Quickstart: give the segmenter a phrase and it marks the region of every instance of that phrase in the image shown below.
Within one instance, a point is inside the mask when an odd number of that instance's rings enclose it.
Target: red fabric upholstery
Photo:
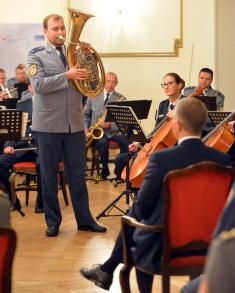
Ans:
[[[36,168],[36,163],[34,162],[18,162],[20,163],[15,163],[13,166],[13,167],[16,171],[18,168]]]
[[[171,265],[176,266],[182,266],[203,265],[205,263],[206,259],[206,257],[204,256],[186,256],[188,257],[183,257],[172,259],[170,262]]]
[[[217,173],[211,171],[196,173],[187,176],[170,178],[170,209],[169,230],[171,247],[177,247],[182,246],[194,240],[203,240],[209,242],[214,229],[227,197],[231,181],[231,175],[226,173]]]
[[[5,275],[6,258],[9,242],[9,237],[8,239],[7,235],[0,235],[0,293],[3,293],[3,287]]]
[[[118,143],[115,141],[111,139],[112,140],[108,140],[108,144],[110,149],[118,149],[119,147]]]
[[[16,234],[14,230],[8,227],[0,227],[0,293],[4,293],[11,292],[12,267],[16,246]]]

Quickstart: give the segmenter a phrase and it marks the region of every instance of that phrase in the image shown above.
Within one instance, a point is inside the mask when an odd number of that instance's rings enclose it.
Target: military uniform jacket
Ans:
[[[224,99],[225,99],[224,95],[220,92],[214,89],[210,86],[206,89],[206,94],[203,95],[214,97],[215,95],[216,99],[217,109],[222,108],[224,105]],[[186,97],[195,92],[196,88],[195,86],[190,86],[184,89],[184,94],[182,94]]]
[[[35,90],[35,94],[33,106],[32,130],[41,132],[64,133],[80,131],[84,129],[82,99],[82,94],[72,86],[65,76],[65,72],[66,70],[59,56],[54,48],[48,44],[48,45],[36,48],[30,51],[29,53],[27,62],[29,67],[29,74],[31,82]]]
[[[88,98],[84,107],[84,112],[85,128],[89,128],[95,124],[98,120],[101,114],[105,109],[104,102],[104,92],[101,93],[101,94],[94,99],[92,99]],[[118,129],[115,123],[111,122],[111,128],[107,129],[104,129],[105,133],[108,138],[118,133]],[[108,103],[111,102],[118,101],[122,96],[122,100],[126,99],[119,93],[115,91],[114,91],[109,98]]]

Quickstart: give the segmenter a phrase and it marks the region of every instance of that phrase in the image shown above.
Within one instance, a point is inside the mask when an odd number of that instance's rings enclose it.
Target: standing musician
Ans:
[[[211,96],[211,97],[215,96],[216,98],[217,110],[219,111],[223,110],[225,96],[219,91],[213,89],[211,85],[213,81],[213,72],[211,69],[207,68],[202,68],[199,73],[198,78],[198,86],[190,86],[186,88],[185,87],[184,94],[182,94],[186,97],[190,95],[196,91],[198,87],[203,89],[203,91],[202,95],[207,96]]]
[[[158,125],[167,115],[172,116],[172,111],[174,108],[177,102],[183,97],[181,93],[185,85],[185,83],[183,79],[176,73],[171,72],[173,73],[167,73],[163,78],[163,82],[161,85],[163,89],[165,94],[165,95],[169,97],[160,102],[157,113],[155,126],[153,130],[149,135],[149,139],[150,138],[156,134],[157,135],[156,128],[157,130]],[[119,154],[115,159],[114,164],[115,162],[115,168],[114,173],[116,174],[116,178],[120,180],[122,171],[126,164],[127,158],[127,153],[122,153],[124,154]],[[136,152],[139,150],[139,144],[138,144],[132,143],[134,144],[129,145],[129,150],[131,153]]]
[[[62,219],[61,212],[57,195],[58,189],[58,170],[59,162],[62,158],[65,164],[66,173],[78,230],[97,232],[105,232],[106,228],[97,224],[91,214],[89,208],[87,188],[85,178],[85,140],[84,125],[82,109],[82,95],[76,88],[71,85],[70,80],[82,80],[88,78],[88,73],[87,69],[81,69],[75,66],[69,69],[65,55],[64,40],[66,37],[66,32],[63,18],[59,15],[55,14],[51,14],[46,17],[43,22],[44,32],[48,42],[45,46],[38,47],[31,50],[28,56],[29,76],[35,91],[35,97],[33,106],[32,129],[37,132],[42,182],[42,186],[46,224],[47,222],[46,236],[57,236]],[[89,50],[89,45],[84,43],[80,46],[82,50]]]
[[[85,130],[87,134],[89,127],[93,126],[98,120],[100,116],[105,110],[107,103],[125,99],[121,94],[115,91],[115,89],[118,83],[118,78],[115,72],[107,72],[105,76],[105,85],[104,90],[99,96],[94,99],[88,98],[85,105],[84,110]],[[120,153],[127,152],[128,146],[126,138],[120,135],[117,126],[114,122],[103,122],[101,126],[104,130],[104,134],[102,138],[92,141],[93,145],[98,151],[101,158],[102,168],[102,174],[101,172],[102,179],[106,180],[110,173],[108,165],[109,152],[108,145],[108,141],[111,139],[117,142],[120,148]]]

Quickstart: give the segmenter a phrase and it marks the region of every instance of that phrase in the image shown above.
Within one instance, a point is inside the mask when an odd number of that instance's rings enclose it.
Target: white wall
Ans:
[[[235,0],[217,0],[216,10],[217,28],[217,43],[216,45],[218,49],[217,54],[217,71],[218,88],[224,93],[226,97],[225,102],[225,110],[231,111],[235,109],[235,89],[234,84],[235,80],[234,76],[235,60],[235,35],[234,31],[235,25]]]
[[[196,83],[198,72],[201,67],[209,67],[215,70],[215,9],[214,0],[184,0],[184,8],[183,19],[184,23],[183,32],[183,47],[179,53],[179,57],[124,57],[126,58],[114,57],[110,58],[104,57],[102,58],[106,71],[113,71],[117,72],[119,79],[118,90],[123,93],[126,97],[133,99],[145,98],[153,100],[151,111],[148,120],[143,122],[145,128],[147,132],[153,127],[154,121],[154,114],[159,102],[164,98],[162,90],[160,86],[163,76],[168,72],[178,72],[185,80],[187,85]],[[66,6],[70,1],[55,0],[51,1],[42,0],[38,1],[34,0],[26,0],[22,1],[12,0],[1,2],[0,17],[0,23],[23,23],[41,22],[46,15],[52,13],[59,13],[66,17]],[[152,32],[153,38],[156,30],[161,30],[164,34],[164,27],[156,28],[152,23],[149,28]],[[168,14],[163,16],[167,22],[175,12],[169,8]],[[90,39],[91,45],[95,46]],[[138,24],[143,25],[144,21]],[[79,3],[79,1],[74,1],[74,3]],[[142,39],[146,38],[143,34]],[[1,58],[0,60],[0,68],[1,66]],[[21,5],[25,6],[22,9]],[[136,27],[137,32],[139,27]]]

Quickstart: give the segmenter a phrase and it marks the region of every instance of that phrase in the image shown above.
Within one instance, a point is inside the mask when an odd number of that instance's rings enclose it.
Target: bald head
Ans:
[[[201,135],[203,128],[205,125],[207,121],[208,116],[206,107],[202,102],[195,98],[191,97],[189,98],[184,98],[179,101],[176,105],[174,113],[174,118],[176,122],[180,123],[183,130],[187,132],[189,136],[190,135]]]

